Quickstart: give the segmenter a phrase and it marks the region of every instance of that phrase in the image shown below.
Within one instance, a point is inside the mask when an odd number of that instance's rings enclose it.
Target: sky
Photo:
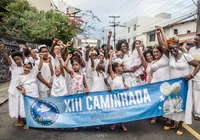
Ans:
[[[109,15],[117,15],[121,17],[116,21],[120,21],[120,24],[123,24],[137,16],[148,16],[152,17],[159,13],[163,12],[167,12],[172,14],[173,16],[171,17],[177,17],[182,14],[187,13],[196,9],[196,7],[193,2],[192,0],[139,0],[64,0],[67,4],[71,6],[76,7],[84,11],[87,10],[92,10],[92,11],[101,21],[102,22],[98,22],[91,19],[87,17],[83,17],[84,19],[95,26],[97,30],[90,33],[97,38],[101,38],[102,34],[101,30],[103,29],[103,28],[107,30],[107,31],[112,29],[109,25],[109,21],[112,21],[112,19],[109,19]],[[195,2],[198,0],[194,0]]]

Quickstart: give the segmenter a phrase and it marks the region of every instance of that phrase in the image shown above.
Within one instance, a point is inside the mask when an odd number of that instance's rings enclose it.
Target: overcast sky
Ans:
[[[161,12],[165,12],[172,13],[174,18],[178,16],[182,13],[186,13],[187,12],[192,11],[196,8],[192,1],[192,0],[64,0],[68,5],[73,6],[79,8],[84,11],[85,10],[92,10],[95,15],[99,17],[102,22],[100,23],[87,19],[85,20],[89,20],[90,23],[94,23],[95,24],[98,31],[94,32],[93,31],[94,36],[98,36],[99,38],[100,34],[101,34],[99,30],[103,28],[109,29],[109,21],[112,20],[107,17],[110,15],[119,15],[121,19],[118,19],[121,23],[122,24],[133,18],[137,16],[153,16]]]

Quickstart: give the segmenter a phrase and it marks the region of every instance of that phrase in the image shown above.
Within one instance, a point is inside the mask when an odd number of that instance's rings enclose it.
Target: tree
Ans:
[[[5,8],[9,11],[8,13],[4,13],[3,17],[3,21],[1,22],[0,33],[4,34],[20,39],[37,42],[41,43],[50,44],[53,38],[58,38],[64,42],[70,41],[71,39],[76,33],[74,26],[68,17],[57,11],[49,11],[45,12],[43,11],[39,11],[34,7],[31,6],[28,1],[24,0],[9,0],[11,1]]]

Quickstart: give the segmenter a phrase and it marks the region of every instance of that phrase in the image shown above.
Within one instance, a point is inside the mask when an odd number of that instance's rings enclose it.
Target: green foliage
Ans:
[[[39,11],[34,7],[31,6],[28,1],[24,0],[8,0],[11,1],[5,8],[11,12],[3,13],[3,20],[0,24],[1,24],[0,31],[1,34],[6,34],[13,37],[20,39],[32,41],[49,44],[53,38],[57,38],[63,41],[64,42],[70,41],[71,39],[76,33],[69,18],[61,13],[56,11],[49,11],[45,12],[43,11]],[[2,0],[5,1],[7,0]]]

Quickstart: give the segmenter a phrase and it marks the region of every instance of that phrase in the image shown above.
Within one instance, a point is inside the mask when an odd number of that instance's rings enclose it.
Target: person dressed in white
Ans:
[[[169,57],[168,59],[169,55],[168,50],[166,47],[162,47],[164,46],[162,42],[160,42],[160,36],[161,38],[160,31],[161,33],[160,29],[159,32],[157,29],[157,32],[158,42],[160,46],[158,46],[154,47],[153,51],[154,59],[151,64],[151,70],[149,78],[148,83],[160,82],[161,81],[168,80],[170,79],[169,62]],[[156,118],[154,117],[153,119],[152,117],[151,124],[155,124],[156,122]]]
[[[6,59],[10,67],[11,74],[11,78],[10,85],[8,90],[9,98],[9,116],[12,118],[17,118],[17,121],[15,122],[15,126],[19,127],[24,125],[24,122],[20,115],[20,111],[19,113],[20,108],[19,104],[20,100],[20,96],[21,94],[19,90],[15,87],[18,85],[19,77],[21,76],[19,75],[23,73],[23,66],[22,61],[23,55],[21,53],[17,52],[13,53],[10,58],[7,53],[8,52],[6,52],[3,44],[0,44],[0,49],[3,54],[4,58]]]
[[[91,60],[92,64],[91,66],[93,79],[93,83],[91,88],[91,92],[99,91],[103,91],[107,90],[111,91],[111,88],[107,80],[108,77],[107,76],[103,71],[105,70],[104,61],[103,59],[99,60],[101,59],[95,59],[94,61],[94,57],[92,52],[91,56]]]
[[[129,47],[127,42],[125,41],[127,40],[119,40],[116,46],[117,51],[122,51],[124,56],[123,59],[123,76],[127,85],[130,87],[137,86],[141,84],[141,80],[139,75],[135,73],[140,67],[141,63],[137,66],[135,64],[137,63],[133,63],[136,61],[136,57],[138,56],[131,55],[136,53],[130,52],[128,51],[128,47]],[[140,60],[139,60],[140,62],[142,61]],[[133,66],[135,67],[132,67]]]
[[[58,61],[59,59],[60,64],[59,66],[55,66],[55,73],[53,77],[53,82],[51,92],[51,96],[56,97],[60,96],[64,96],[68,94],[67,86],[66,83],[65,74],[63,69],[62,58],[61,56],[58,56]]]
[[[183,77],[185,77],[185,80],[190,80],[197,74],[200,68],[200,66],[198,62],[190,55],[185,53],[182,53],[179,49],[179,41],[178,39],[174,37],[167,40],[166,41],[166,37],[162,28],[158,28],[157,31],[159,38],[158,36],[158,41],[159,41],[163,49],[166,50],[167,53],[171,52],[171,56],[169,53],[170,77],[171,79]],[[170,122],[166,123],[164,127],[165,130],[168,130],[172,128],[175,128],[175,122],[176,121],[180,121],[179,122],[178,129],[176,133],[178,134],[176,135],[183,135],[183,128],[182,126],[183,122],[190,124],[192,123],[192,104],[193,106],[192,99],[192,86],[191,81],[189,81],[188,93],[187,95],[186,106],[186,110],[183,112],[179,112],[174,114],[168,115],[166,115],[164,116],[170,119],[175,120]],[[192,66],[195,68],[193,72],[191,74],[190,71],[190,66]]]
[[[112,80],[111,85],[111,89],[113,90],[122,89],[126,88],[128,91],[129,89],[128,85],[126,85],[125,81],[122,75],[122,67],[119,63],[115,62],[113,64],[113,59],[112,61],[113,56],[113,52],[111,52],[110,55],[109,68],[109,72],[111,76]],[[125,133],[127,130],[126,125],[125,127],[124,123],[121,123],[121,128],[122,128]],[[109,129],[114,130],[116,125],[114,124],[109,127],[111,128]]]
[[[186,80],[189,80],[189,84],[187,97],[186,106],[186,110],[183,112],[176,113],[169,115],[165,115],[165,117],[169,118],[176,121],[179,121],[178,129],[177,131],[177,135],[182,135],[183,133],[183,129],[182,125],[184,121],[187,124],[192,124],[192,107],[193,103],[192,98],[192,85],[191,80],[198,72],[200,68],[200,66],[198,62],[190,55],[185,53],[182,53],[178,48],[178,39],[174,38],[170,38],[168,41],[168,47],[171,54],[170,59],[170,78],[172,79],[176,78],[185,77]],[[171,124],[164,127],[166,131],[172,128],[175,128],[175,122],[171,120]],[[195,68],[193,72],[191,74],[190,71],[190,66],[192,66]]]
[[[198,72],[192,80],[193,84],[193,89],[192,87],[193,91],[192,91],[193,93],[193,101],[194,105],[193,109],[194,117],[195,120],[200,121],[200,72]],[[189,54],[196,60],[200,63],[200,36],[198,35],[194,38],[196,46],[197,47],[193,47],[189,50]]]
[[[45,46],[41,46],[43,47],[39,48],[40,57],[40,61],[38,65],[38,72],[39,70],[37,77],[38,79],[39,93],[40,98],[44,98],[49,97],[50,93],[51,93],[52,81],[52,77],[54,73],[53,71],[53,67],[51,59],[52,59],[51,56],[49,56],[47,47]]]

